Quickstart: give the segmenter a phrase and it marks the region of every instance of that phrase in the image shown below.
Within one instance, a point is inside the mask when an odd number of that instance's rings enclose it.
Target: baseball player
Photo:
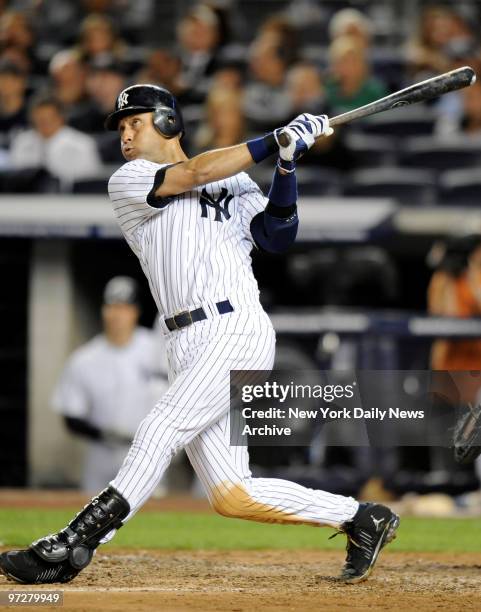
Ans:
[[[81,480],[82,491],[96,492],[115,476],[129,448],[139,423],[150,411],[156,400],[167,387],[167,366],[164,347],[159,333],[138,325],[140,312],[138,287],[134,279],[126,276],[115,276],[106,284],[103,294],[102,317],[103,333],[96,336],[80,347],[70,356],[53,393],[52,406],[55,411],[63,415],[67,428],[74,434],[82,437],[86,442],[85,460]]]
[[[252,247],[275,253],[283,251],[294,242],[298,224],[296,208],[297,188],[295,169],[297,159],[312,146],[316,138],[332,134],[327,117],[302,114],[284,128],[239,145],[206,152],[188,159],[180,144],[184,129],[181,113],[173,96],[165,89],[150,85],[133,85],[119,93],[115,111],[107,118],[106,127],[119,132],[123,155],[127,161],[109,180],[109,195],[122,232],[142,266],[162,318],[168,354],[170,387],[138,428],[131,447],[116,477],[63,530],[37,540],[27,549],[0,554],[0,568],[8,577],[23,583],[69,582],[90,563],[96,547],[112,538],[116,530],[132,517],[149,497],[175,453],[183,446],[204,487],[214,510],[225,516],[258,521],[332,527],[347,535],[347,558],[340,578],[349,583],[367,579],[382,547],[394,537],[400,519],[387,507],[307,488],[279,479],[253,478],[249,469],[247,446],[230,446],[229,407],[229,370],[271,370],[274,360],[275,333],[269,319],[259,304],[259,291],[250,265]],[[278,160],[267,199],[244,171],[277,153]],[[278,143],[281,130],[288,135],[289,144],[283,147]]]

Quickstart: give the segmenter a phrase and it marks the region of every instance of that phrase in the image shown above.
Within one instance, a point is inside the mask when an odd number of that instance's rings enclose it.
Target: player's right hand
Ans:
[[[317,138],[323,135],[328,136],[332,134],[333,130],[329,125],[329,118],[325,115],[314,116],[308,113],[303,113],[290,122],[286,127],[278,129],[274,131],[274,136],[279,146],[279,154],[281,158],[286,161],[295,161],[311,148]],[[288,139],[288,144],[284,143]]]

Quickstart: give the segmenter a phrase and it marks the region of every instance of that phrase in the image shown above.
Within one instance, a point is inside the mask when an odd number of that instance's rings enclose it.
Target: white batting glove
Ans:
[[[329,118],[325,115],[315,116],[308,113],[303,113],[297,117],[284,128],[280,128],[274,131],[274,136],[279,146],[279,154],[281,159],[285,161],[295,161],[311,148],[317,138],[323,135],[328,137],[333,133],[333,129],[329,125]],[[284,142],[288,139],[288,143]]]

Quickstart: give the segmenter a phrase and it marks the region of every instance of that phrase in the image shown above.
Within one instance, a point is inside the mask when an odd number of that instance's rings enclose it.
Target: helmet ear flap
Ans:
[[[174,109],[164,106],[158,106],[153,113],[153,122],[155,127],[160,134],[166,138],[170,139],[183,132],[183,127],[182,120],[178,112]]]

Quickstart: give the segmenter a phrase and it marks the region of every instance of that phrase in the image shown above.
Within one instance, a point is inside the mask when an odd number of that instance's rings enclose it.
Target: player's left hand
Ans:
[[[329,118],[325,115],[316,116],[308,113],[303,113],[290,122],[286,127],[278,129],[274,131],[274,136],[279,146],[279,154],[281,159],[285,161],[295,161],[311,148],[317,138],[323,135],[328,136],[332,134],[333,130],[329,125]],[[286,145],[281,143],[279,139],[281,133],[287,137],[290,142]]]

